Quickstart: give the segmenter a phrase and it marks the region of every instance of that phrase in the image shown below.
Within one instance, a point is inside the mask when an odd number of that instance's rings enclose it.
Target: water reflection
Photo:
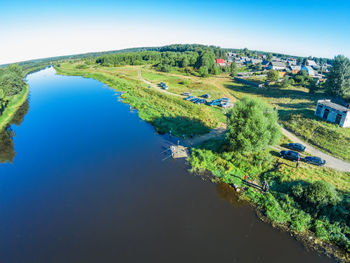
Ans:
[[[223,200],[227,201],[235,207],[239,207],[246,206],[248,203],[240,198],[240,197],[239,193],[236,192],[234,188],[227,184],[223,183],[218,183],[216,187],[217,192],[220,199]]]
[[[9,162],[12,163],[16,154],[14,147],[13,137],[17,134],[12,130],[11,125],[14,124],[18,126],[23,122],[24,118],[24,117],[27,113],[29,109],[29,103],[27,99],[26,102],[19,108],[8,127],[2,131],[0,131],[0,163],[5,163]]]

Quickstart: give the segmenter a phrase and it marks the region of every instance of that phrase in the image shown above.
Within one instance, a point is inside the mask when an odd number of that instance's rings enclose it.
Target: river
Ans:
[[[162,160],[165,156],[161,153],[169,141],[166,136],[157,135],[152,126],[138,118],[137,112],[131,111],[129,106],[118,101],[117,93],[100,82],[90,79],[57,75],[52,67],[26,76],[30,88],[29,111],[23,110],[22,119],[12,126],[13,141],[0,148],[9,152],[9,158],[2,157],[0,167],[0,262],[8,263],[17,262],[29,263],[148,262],[300,262],[316,263],[333,262],[328,258],[309,251],[287,234],[274,229],[257,218],[253,209],[236,201],[234,193],[224,185],[216,185],[188,173],[188,164],[181,160]],[[0,153],[0,157],[8,154]]]

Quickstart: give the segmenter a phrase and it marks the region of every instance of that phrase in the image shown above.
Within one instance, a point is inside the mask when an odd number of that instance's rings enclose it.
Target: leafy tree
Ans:
[[[334,58],[334,61],[333,66],[327,76],[326,86],[329,93],[335,96],[343,97],[348,96],[350,96],[350,61],[347,57],[340,55],[339,55]]]
[[[232,62],[230,66],[230,75],[233,77],[237,75],[238,68],[236,63],[234,62]]]
[[[228,131],[225,135],[231,149],[232,150],[240,152],[258,152],[270,145],[273,145],[278,142],[281,134],[280,129],[277,123],[278,117],[276,111],[269,107],[262,101],[248,97],[246,97],[236,103],[234,108],[228,113]]]
[[[317,208],[319,208],[323,206],[333,205],[333,206],[339,203],[341,199],[340,196],[334,186],[323,181],[317,181],[309,186],[307,190],[304,195],[305,199],[312,205],[313,205]]]
[[[288,88],[291,84],[291,80],[287,77],[285,77],[281,83],[281,87],[284,88]]]
[[[267,53],[267,60],[270,61],[272,60],[273,56],[271,53]]]
[[[267,80],[271,82],[277,81],[279,77],[279,75],[278,71],[274,70],[270,70],[267,74]]]
[[[314,94],[317,90],[319,88],[317,84],[317,81],[314,80],[310,81],[310,82],[308,86],[309,92],[310,94]]]

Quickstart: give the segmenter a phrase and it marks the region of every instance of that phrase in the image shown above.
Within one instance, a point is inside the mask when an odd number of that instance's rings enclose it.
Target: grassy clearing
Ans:
[[[325,98],[325,94],[321,93],[310,95],[307,89],[293,86],[286,88],[277,86],[262,88],[258,88],[234,82],[228,82],[224,84],[230,90],[232,95],[240,99],[247,95],[257,97],[267,102],[278,110],[280,121],[285,127],[303,139],[321,150],[339,158],[350,161],[350,128],[342,128],[333,124],[327,123],[318,118],[314,114],[317,100]]]
[[[136,72],[128,69],[128,78],[122,80],[120,68],[114,70],[110,68],[93,68],[89,67],[84,69],[77,69],[74,64],[66,63],[56,68],[59,74],[73,75],[77,75],[96,79],[123,93],[124,102],[129,104],[134,108],[138,110],[140,118],[153,124],[159,133],[166,133],[170,132],[174,135],[182,137],[186,137],[199,134],[205,134],[211,129],[216,127],[220,118],[220,114],[223,115],[219,110],[202,105],[198,105],[184,101],[181,97],[172,96],[158,91],[154,89],[148,89],[144,83],[134,78]],[[122,73],[127,72],[123,68]]]
[[[20,93],[11,98],[11,99],[8,105],[3,113],[0,117],[0,131],[1,131],[6,128],[6,127],[11,121],[17,111],[22,105],[26,100],[29,92],[29,89],[27,85],[25,85]]]

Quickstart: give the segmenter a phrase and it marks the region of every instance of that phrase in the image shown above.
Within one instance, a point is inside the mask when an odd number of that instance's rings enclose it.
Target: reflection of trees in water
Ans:
[[[239,195],[235,190],[234,188],[229,185],[225,183],[218,183],[216,187],[218,195],[220,199],[228,201],[235,207],[246,206],[248,203],[246,201],[240,200],[240,196]]]
[[[8,162],[12,163],[16,153],[14,149],[14,145],[13,138],[15,135],[14,131],[9,127],[12,123],[18,126],[23,122],[25,116],[29,109],[29,103],[27,99],[26,101],[17,111],[8,127],[4,130],[0,132],[0,163]]]

